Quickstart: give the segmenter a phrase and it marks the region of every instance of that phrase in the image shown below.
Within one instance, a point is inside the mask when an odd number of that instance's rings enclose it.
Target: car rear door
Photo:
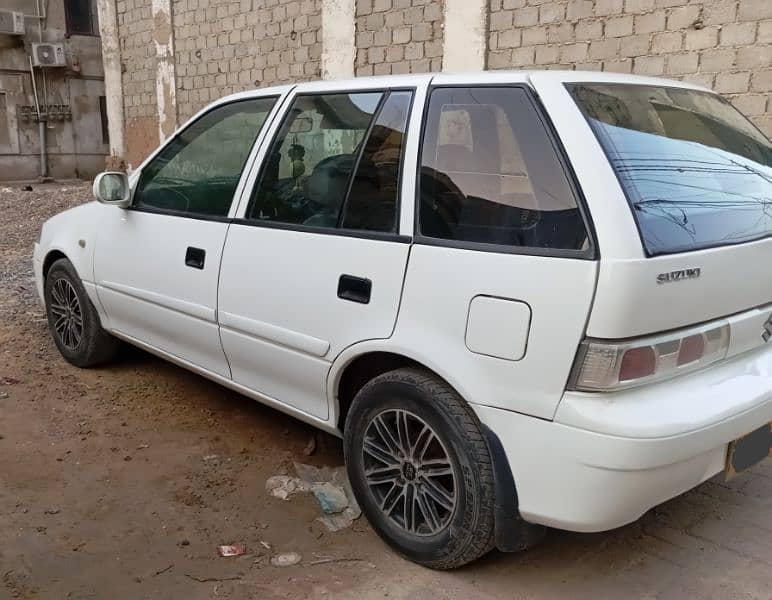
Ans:
[[[460,76],[438,75],[432,80],[421,143],[417,220],[397,328],[391,341],[398,347],[410,348],[427,366],[444,376],[468,401],[550,419],[562,396],[577,349],[583,336],[596,283],[597,253],[580,194],[537,98],[524,75],[505,73]]]
[[[219,104],[202,114],[174,136],[134,177],[133,203],[129,209],[113,208],[107,211],[97,236],[94,267],[98,295],[107,315],[109,329],[120,336],[158,350],[224,377],[231,376],[219,339],[217,324],[217,285],[221,254],[227,233],[233,200],[246,160],[280,96],[276,93]]]
[[[331,362],[343,349],[361,340],[390,337],[395,325],[411,238],[400,235],[399,197],[407,124],[417,87],[387,90],[374,82],[341,89],[336,83],[319,83],[297,86],[282,119],[277,119],[250,177],[238,216],[230,229],[224,250],[219,287],[219,315],[221,339],[236,382],[319,420],[329,418],[325,384]]]

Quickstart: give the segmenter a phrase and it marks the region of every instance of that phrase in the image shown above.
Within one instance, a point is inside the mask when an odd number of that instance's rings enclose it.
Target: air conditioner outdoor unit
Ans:
[[[43,67],[63,67],[67,66],[63,44],[59,43],[32,43],[32,60],[34,66]]]
[[[5,10],[0,10],[0,34],[17,35],[24,35],[25,31],[24,15],[20,12]]]

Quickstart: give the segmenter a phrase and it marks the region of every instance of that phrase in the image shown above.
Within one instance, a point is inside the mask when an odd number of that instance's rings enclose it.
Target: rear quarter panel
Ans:
[[[393,351],[404,353],[427,366],[444,378],[469,402],[511,410],[547,419],[551,419],[562,396],[578,345],[583,336],[595,286],[597,261],[488,252],[415,244],[411,250],[401,307],[394,336],[390,341]],[[472,352],[465,341],[471,300],[480,296],[508,299],[527,304],[531,310],[530,328],[525,331],[525,353],[519,360],[509,360]],[[512,348],[517,348],[522,340],[509,339]],[[501,336],[507,328],[502,323]]]

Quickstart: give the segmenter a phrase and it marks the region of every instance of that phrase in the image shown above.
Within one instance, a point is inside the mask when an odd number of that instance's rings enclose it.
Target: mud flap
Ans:
[[[522,551],[538,543],[544,536],[547,530],[544,526],[528,523],[520,515],[518,505],[518,497],[516,487],[505,451],[499,438],[491,429],[483,424],[483,430],[493,465],[495,488],[495,545],[500,551],[507,552]]]

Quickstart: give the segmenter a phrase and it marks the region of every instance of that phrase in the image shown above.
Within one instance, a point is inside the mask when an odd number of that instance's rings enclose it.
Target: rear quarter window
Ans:
[[[459,242],[520,248],[581,251],[588,247],[587,231],[570,184],[545,127],[527,91],[520,87],[481,87],[477,88],[436,88],[431,93],[423,138],[420,175],[419,229],[422,236]]]

